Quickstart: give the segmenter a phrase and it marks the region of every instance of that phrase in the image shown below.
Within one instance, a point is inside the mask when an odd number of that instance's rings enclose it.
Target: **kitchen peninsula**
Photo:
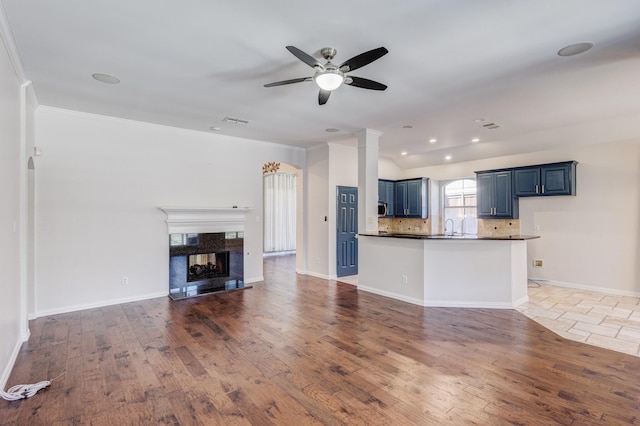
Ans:
[[[513,308],[528,301],[527,290],[527,240],[540,237],[531,236],[487,237],[381,233],[359,234],[359,262],[358,289],[423,306],[443,307],[494,308]]]

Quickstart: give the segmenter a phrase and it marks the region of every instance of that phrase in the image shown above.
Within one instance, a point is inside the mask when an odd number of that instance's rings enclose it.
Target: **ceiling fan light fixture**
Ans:
[[[314,77],[314,80],[320,89],[330,91],[334,90],[341,86],[344,81],[344,75],[338,70],[327,70],[325,71],[317,72]]]

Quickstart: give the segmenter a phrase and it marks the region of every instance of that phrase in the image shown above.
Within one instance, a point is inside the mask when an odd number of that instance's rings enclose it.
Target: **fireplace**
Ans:
[[[213,278],[225,277],[229,277],[229,251],[222,251],[224,252],[192,254],[187,257],[187,282],[200,281]]]
[[[198,209],[174,208],[161,208],[168,214],[169,242],[169,296],[173,299],[179,299],[207,294],[236,290],[251,287],[244,284],[244,225],[246,209],[218,209],[202,208]]]

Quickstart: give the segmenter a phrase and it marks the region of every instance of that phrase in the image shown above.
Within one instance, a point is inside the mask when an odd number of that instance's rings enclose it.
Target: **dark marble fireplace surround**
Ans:
[[[173,245],[169,244],[170,260],[169,270],[170,274],[170,297],[175,300],[207,294],[234,290],[245,288],[243,275],[244,269],[243,246],[243,232],[218,232],[214,233],[208,233],[188,234],[191,238],[184,238],[185,245]],[[223,271],[220,267],[220,273],[210,274],[205,278],[188,281],[188,259],[190,255],[199,254],[209,254],[212,253],[228,253],[228,271]],[[180,240],[179,236],[173,240]],[[193,239],[193,235],[198,236]]]

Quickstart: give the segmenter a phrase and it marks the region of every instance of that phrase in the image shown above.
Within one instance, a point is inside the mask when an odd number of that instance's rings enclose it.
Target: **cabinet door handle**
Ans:
[[[542,185],[541,189],[542,187],[542,194],[544,194],[545,190],[544,185]]]
[[[539,192],[539,185],[536,184],[535,187],[535,193],[538,194]]]

